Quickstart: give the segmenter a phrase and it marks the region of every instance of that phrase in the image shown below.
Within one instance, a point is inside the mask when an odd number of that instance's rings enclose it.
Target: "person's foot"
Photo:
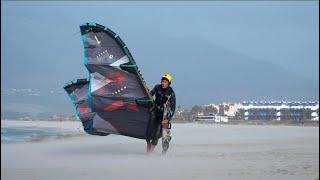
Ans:
[[[150,144],[150,146],[148,150],[147,149],[147,154],[150,154],[154,152],[156,145],[154,145]]]
[[[152,145],[148,143],[147,146],[149,150],[151,146]]]
[[[151,148],[151,144],[147,144],[147,153],[149,153]]]

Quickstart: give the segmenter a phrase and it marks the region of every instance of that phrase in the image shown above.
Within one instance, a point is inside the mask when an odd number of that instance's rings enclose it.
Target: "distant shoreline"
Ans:
[[[214,124],[233,125],[270,125],[289,126],[314,126],[319,127],[319,121],[292,121],[288,120],[286,121],[268,120],[229,120],[229,122],[218,122],[198,121],[184,121],[172,120],[172,124],[182,124],[189,123],[208,124]],[[58,123],[62,122],[75,123],[79,123],[80,126],[82,121],[78,120],[23,120],[5,119],[1,119],[1,125],[5,122],[45,122]]]
[[[198,121],[192,121],[188,122],[180,121],[173,121],[173,123],[177,123],[181,124],[186,123],[191,123],[208,124],[214,124],[233,125],[267,125],[292,126],[308,126],[319,127],[319,121],[306,121],[302,122],[288,121],[272,121],[254,120],[229,120],[229,122],[216,122]]]
[[[1,143],[6,143],[37,142],[51,140],[65,139],[80,136],[85,135],[81,122],[71,121],[39,121],[7,120],[1,120]]]

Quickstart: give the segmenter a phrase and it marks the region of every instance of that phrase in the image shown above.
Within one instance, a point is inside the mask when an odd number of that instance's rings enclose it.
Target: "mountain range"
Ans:
[[[121,38],[126,42],[150,88],[152,88],[154,84],[159,83],[161,75],[165,73],[171,73],[174,78],[172,85],[176,93],[177,99],[177,104],[185,108],[189,108],[196,104],[200,105],[203,104],[227,102],[237,102],[247,100],[288,100],[292,101],[317,100],[319,97],[319,82],[315,80],[302,77],[278,65],[269,63],[265,60],[256,59],[254,58],[196,37],[170,37],[157,34],[137,32],[136,36]],[[83,65],[83,49],[79,44],[75,45],[66,42],[66,46],[71,48],[69,57],[58,57],[57,61],[42,61],[40,66],[43,70],[28,71],[24,75],[23,79],[28,79],[30,83],[24,81],[21,84],[19,80],[6,82],[6,78],[2,79],[1,102],[1,114],[11,113],[30,114],[34,115],[45,114],[73,114],[74,110],[67,94],[62,93],[64,83],[70,80],[77,78],[83,78],[87,77],[86,71]],[[12,76],[11,72],[18,71],[23,67],[12,65],[10,71],[4,71],[3,75]],[[18,90],[12,91],[13,86],[17,89],[32,89],[36,86],[37,91],[36,94],[28,90]],[[29,95],[22,96],[18,93],[29,93]],[[80,76],[76,77],[75,74]]]

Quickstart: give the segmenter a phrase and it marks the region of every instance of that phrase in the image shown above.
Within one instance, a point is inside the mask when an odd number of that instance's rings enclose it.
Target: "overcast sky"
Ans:
[[[2,64],[12,60],[6,57],[16,58],[17,52],[11,48],[22,42],[26,43],[31,40],[26,34],[21,35],[25,28],[31,27],[39,36],[46,36],[45,41],[50,41],[50,29],[46,31],[38,31],[37,26],[49,27],[60,26],[69,27],[70,31],[59,33],[65,33],[64,37],[75,38],[71,32],[77,33],[80,22],[89,21],[95,21],[121,31],[120,34],[125,35],[129,32],[154,32],[177,37],[199,37],[226,48],[246,54],[262,61],[268,61],[281,66],[291,71],[308,78],[318,79],[319,39],[319,26],[318,19],[319,7],[317,1],[287,1],[277,2],[273,1],[261,2],[250,1],[228,2],[112,2],[73,2],[18,2],[2,2],[2,38],[1,43],[6,47],[3,52],[4,58]],[[43,50],[40,45],[38,51]]]

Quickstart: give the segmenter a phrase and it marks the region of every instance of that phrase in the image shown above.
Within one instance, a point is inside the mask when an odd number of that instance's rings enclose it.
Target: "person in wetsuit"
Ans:
[[[176,99],[175,94],[171,86],[170,87],[173,77],[169,74],[164,74],[161,78],[161,84],[157,84],[150,92],[151,96],[155,96],[155,101],[154,114],[155,118],[152,119],[149,126],[148,136],[146,140],[147,142],[147,153],[149,153],[153,152],[158,142],[159,138],[161,138],[162,131],[162,127],[168,127],[171,120],[174,114],[176,106]],[[166,103],[169,103],[168,109],[166,109],[166,113],[164,118],[164,108]]]

